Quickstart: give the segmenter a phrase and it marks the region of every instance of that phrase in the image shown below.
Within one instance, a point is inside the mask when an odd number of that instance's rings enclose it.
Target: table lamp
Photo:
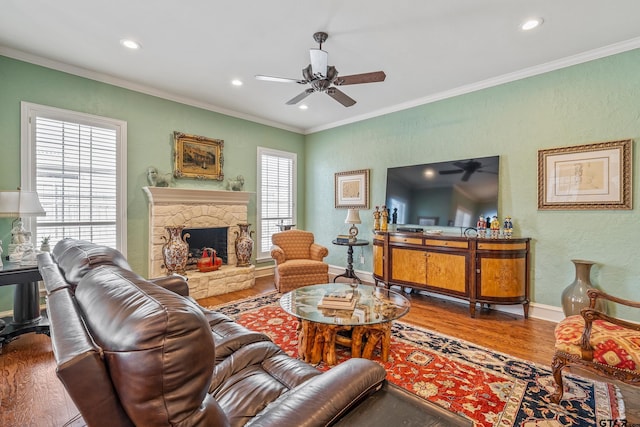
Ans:
[[[348,213],[344,223],[352,225],[349,229],[350,242],[355,242],[357,239],[358,230],[355,224],[361,224],[361,220],[359,214],[359,209],[348,209]]]
[[[12,222],[12,239],[8,249],[10,261],[22,261],[22,254],[30,250],[33,252],[33,247],[30,239],[31,233],[25,230],[22,223],[22,217],[31,216],[42,216],[46,214],[35,191],[23,191],[19,189],[14,191],[0,191],[0,217],[13,217],[17,218]]]

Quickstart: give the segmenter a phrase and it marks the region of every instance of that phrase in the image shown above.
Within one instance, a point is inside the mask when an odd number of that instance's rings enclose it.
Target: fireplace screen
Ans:
[[[187,233],[191,235],[186,240],[189,246],[189,255],[186,267],[187,270],[193,270],[197,269],[197,261],[202,255],[204,248],[211,248],[216,251],[217,257],[222,258],[224,264],[228,263],[227,247],[228,237],[228,227],[216,227],[214,228],[185,228],[182,232],[183,237]]]

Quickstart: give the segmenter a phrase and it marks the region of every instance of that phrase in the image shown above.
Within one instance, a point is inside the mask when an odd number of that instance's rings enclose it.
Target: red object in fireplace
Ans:
[[[222,258],[216,256],[217,254],[217,253],[214,249],[213,252],[213,262],[215,267],[216,265],[216,269],[220,267],[221,266],[223,262]]]
[[[222,260],[216,257],[216,251],[211,248],[203,248],[203,252],[201,258],[197,260],[197,267],[200,272],[205,272],[214,271],[218,269],[222,262]],[[219,259],[220,263],[217,263]]]

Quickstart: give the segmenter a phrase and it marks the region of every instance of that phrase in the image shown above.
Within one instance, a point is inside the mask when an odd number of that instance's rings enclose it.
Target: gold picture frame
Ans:
[[[222,181],[224,179],[223,168],[224,159],[223,154],[224,141],[175,131],[174,134],[174,176],[177,178],[184,178],[207,179]]]
[[[538,209],[575,210],[594,210],[613,209],[628,210],[632,209],[632,140],[622,140],[559,148],[538,150]]]
[[[369,169],[359,170],[335,173],[335,208],[360,209],[369,209]]]

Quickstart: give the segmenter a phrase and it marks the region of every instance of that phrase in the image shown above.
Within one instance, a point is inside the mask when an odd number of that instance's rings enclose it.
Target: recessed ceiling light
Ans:
[[[242,86],[243,84],[243,82],[242,81],[238,79],[235,79],[231,81],[231,84],[235,86]]]
[[[302,110],[307,110],[308,108],[308,106],[304,104],[303,104],[298,107],[298,108]]]
[[[538,27],[545,21],[541,18],[530,18],[532,19],[528,19],[523,22],[520,28],[524,31],[528,31]]]
[[[121,44],[126,47],[133,50],[139,49],[141,46],[139,43],[133,40],[129,39],[124,39],[120,41]]]

